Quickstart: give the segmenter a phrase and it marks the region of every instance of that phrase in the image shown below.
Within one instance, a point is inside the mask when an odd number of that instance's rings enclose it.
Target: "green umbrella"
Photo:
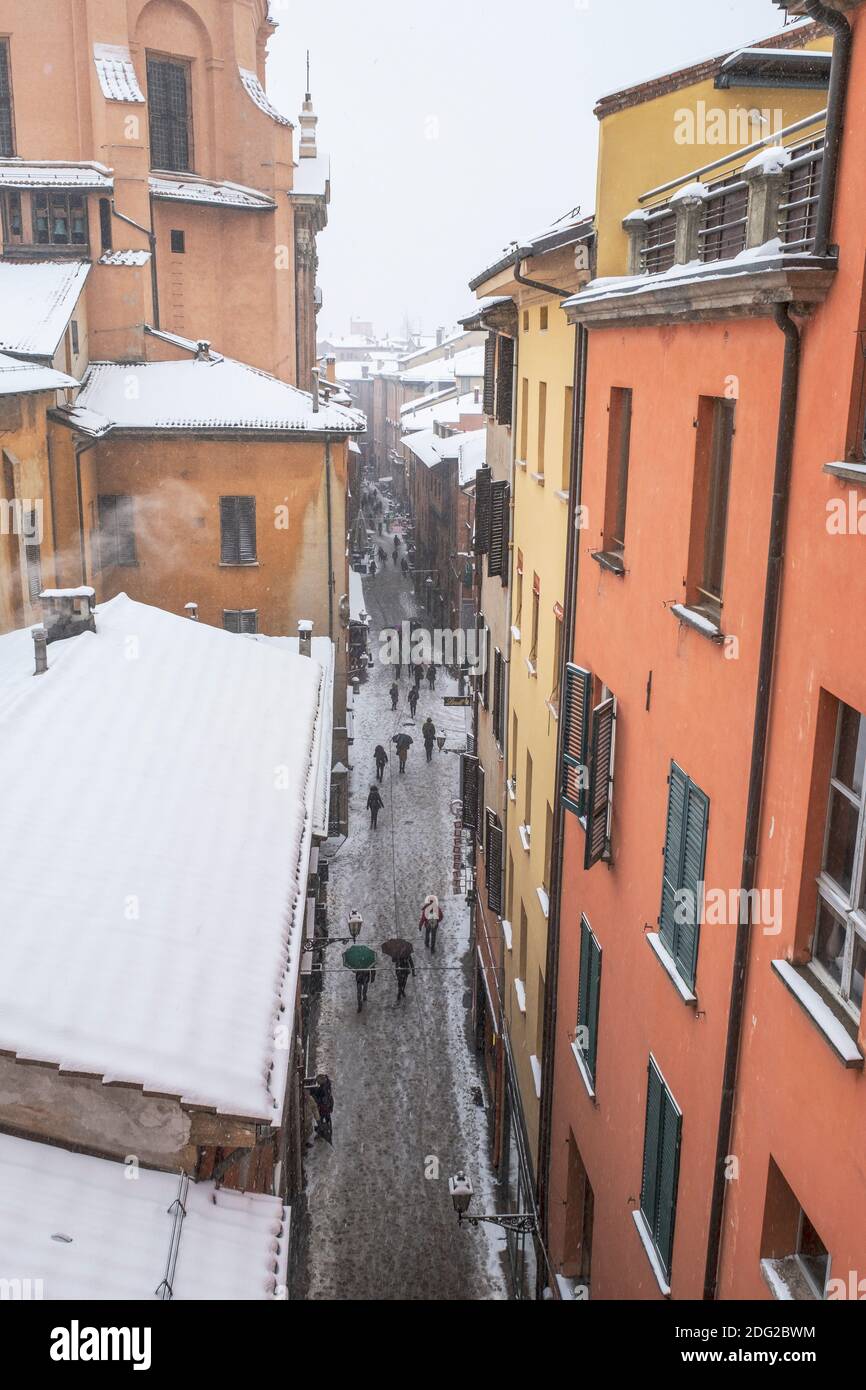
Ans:
[[[368,947],[360,945],[354,945],[344,952],[342,959],[345,967],[356,972],[368,971],[375,967],[377,959],[376,953]]]

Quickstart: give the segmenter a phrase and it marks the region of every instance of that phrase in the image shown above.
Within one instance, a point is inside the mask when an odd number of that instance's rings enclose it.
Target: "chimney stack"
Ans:
[[[320,373],[318,368],[312,368],[312,408],[314,413],[319,413],[320,401],[319,385]]]
[[[185,612],[188,618],[194,621],[198,621],[198,604],[195,602],[190,602],[185,605]]]
[[[198,340],[196,348],[195,360],[208,362],[212,361],[211,348],[210,340]]]
[[[85,631],[96,632],[94,609],[95,590],[88,585],[73,589],[45,589],[39,595],[42,606],[43,620],[48,643],[76,636]]]
[[[47,633],[44,625],[40,624],[32,628],[32,634],[35,652],[35,675],[45,674],[48,669],[47,646]]]
[[[301,656],[308,658],[312,658],[312,636],[314,624],[309,620],[301,620],[298,622],[299,642],[299,651]]]

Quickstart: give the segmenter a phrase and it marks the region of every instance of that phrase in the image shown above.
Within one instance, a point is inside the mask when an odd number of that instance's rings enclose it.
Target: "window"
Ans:
[[[487,831],[486,846],[486,884],[488,903],[491,910],[501,915],[502,911],[503,838],[503,833],[500,819],[491,811],[487,809],[486,816]]]
[[[514,384],[515,347],[513,338],[501,335],[498,340],[498,355],[496,397],[496,419],[498,424],[509,426],[512,424]]]
[[[38,245],[64,246],[71,245],[87,246],[89,241],[86,202],[82,195],[59,192],[36,191],[31,195],[34,242]]]
[[[99,198],[100,236],[102,253],[110,252],[113,248],[113,234],[111,204],[109,198]]]
[[[539,321],[540,331],[544,332],[548,331],[549,321],[549,311],[548,306],[541,306],[539,313]]]
[[[490,667],[491,633],[482,614],[480,619],[482,627],[483,672],[481,686],[481,699],[485,710],[490,708]]]
[[[70,337],[71,351],[73,356],[78,356],[80,349],[79,327],[77,321],[73,319],[70,323]]]
[[[491,487],[490,510],[490,536],[488,556],[488,577],[500,577],[504,585],[508,579],[508,552],[510,529],[510,488],[507,482],[494,482]]]
[[[552,808],[548,802],[546,813],[545,840],[543,883],[544,890],[549,896],[551,888],[554,827],[554,814]]]
[[[525,463],[527,459],[528,445],[529,410],[529,404],[530,390],[528,378],[523,378],[521,392],[520,450],[520,459]]]
[[[666,1279],[670,1279],[674,1236],[682,1126],[682,1114],[666,1084],[652,1055],[649,1061],[644,1151],[640,1211],[645,1231],[656,1252]]]
[[[721,620],[722,596],[735,413],[735,402],[723,398],[702,397],[699,404],[687,589],[687,603],[717,625]]]
[[[595,1082],[597,1052],[602,952],[586,918],[582,916],[580,927],[579,989],[578,1002],[576,1044],[591,1080]]]
[[[99,495],[98,500],[98,547],[100,567],[104,570],[116,566],[134,566],[137,562],[134,525],[133,498],[128,495]]]
[[[220,498],[221,556],[220,562],[225,565],[241,565],[255,563],[257,555],[256,540],[256,523],[255,496],[225,496]]]
[[[190,66],[182,60],[148,55],[147,74],[151,158],[151,168],[179,172],[191,172],[193,168],[193,139],[191,101]]]
[[[523,331],[527,333],[530,331],[530,315],[528,310],[524,310],[523,315]]]
[[[571,481],[571,470],[574,434],[574,396],[572,387],[566,386],[564,392],[563,433],[563,449],[561,491],[566,492],[570,491]]]
[[[661,910],[659,920],[661,942],[675,962],[679,973],[692,990],[695,984],[699,936],[699,923],[704,876],[709,806],[709,799],[673,761],[669,779],[669,796],[665,845]]]
[[[504,677],[505,665],[501,651],[496,648],[494,655],[492,728],[494,739],[501,748],[504,743],[505,687]]]
[[[558,716],[560,703],[561,679],[561,668],[563,645],[563,624],[564,614],[561,606],[557,605],[554,614],[554,655],[553,678],[553,689],[550,697],[549,705]]]
[[[539,475],[543,475],[545,470],[546,435],[547,419],[547,386],[546,382],[540,382],[538,389],[538,408],[537,463],[536,470]]]
[[[497,336],[494,332],[490,332],[485,343],[484,377],[483,390],[483,410],[485,415],[491,417],[495,414],[496,391],[496,352]]]
[[[829,1252],[813,1223],[783,1175],[772,1156],[769,1163],[761,1244],[761,1267],[775,1295],[803,1301],[824,1300],[827,1296],[831,1262]],[[784,1296],[779,1293],[780,1285],[785,1291]]]
[[[840,702],[828,801],[821,875],[818,881],[818,908],[812,955],[812,968],[856,1019],[861,1016],[866,972],[866,798],[864,794],[864,765],[866,761],[866,720],[858,711]]]
[[[609,428],[603,545],[604,553],[616,562],[616,567],[621,569],[625,546],[625,536],[632,412],[632,390],[627,388],[612,388],[609,409]]]
[[[490,548],[491,528],[492,477],[490,468],[484,466],[477,471],[475,487],[475,507],[474,552],[479,555],[487,554]]]
[[[532,674],[536,674],[538,655],[539,627],[540,615],[540,580],[536,573],[533,579],[532,614],[530,652],[528,658]]]
[[[522,550],[518,550],[515,571],[515,586],[513,616],[513,624],[519,631],[522,616],[524,566]]]
[[[14,123],[12,95],[10,50],[8,38],[0,38],[0,157],[13,157],[15,153]]]
[[[477,830],[479,813],[478,794],[478,776],[480,764],[478,758],[467,754],[461,754],[461,782],[462,822],[465,829]]]
[[[41,561],[41,548],[39,540],[39,516],[35,510],[29,510],[23,517],[23,533],[26,538],[24,548],[25,563],[29,600],[32,605],[37,605],[43,588]]]
[[[177,229],[172,229],[170,235],[170,240],[171,252],[177,254],[185,254],[185,231]]]
[[[569,663],[565,673],[565,705],[564,712],[565,726],[562,738],[562,764],[560,778],[562,800],[566,807],[576,815],[583,817],[586,813],[589,778],[588,771],[590,712],[592,696],[592,677],[589,671]]]
[[[3,234],[5,243],[21,244],[24,238],[23,219],[21,196],[20,192],[11,189],[0,201],[3,217]]]
[[[588,870],[596,863],[610,858],[610,831],[612,806],[613,756],[614,746],[615,700],[605,689],[601,703],[593,710],[590,740],[590,771],[587,801],[585,851],[584,867]]]
[[[533,775],[533,760],[531,754],[527,749],[525,767],[524,798],[524,826],[527,830],[531,829],[532,817]]]
[[[588,1292],[591,1287],[592,1245],[594,1218],[594,1194],[573,1133],[569,1132],[569,1142],[567,1195],[565,1219],[565,1239],[562,1270],[564,1276],[573,1279]]]
[[[255,634],[258,630],[258,616],[256,610],[224,610],[223,617],[224,629],[229,632],[237,634]]]
[[[523,983],[526,979],[528,956],[528,916],[521,898],[520,911],[520,932],[518,966],[518,977]]]
[[[544,1037],[545,991],[545,985],[543,973],[539,969],[536,999],[536,1021],[535,1055],[539,1060],[543,1057]]]

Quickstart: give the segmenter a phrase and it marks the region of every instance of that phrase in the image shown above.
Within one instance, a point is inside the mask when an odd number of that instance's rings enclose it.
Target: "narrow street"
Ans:
[[[464,896],[452,895],[453,799],[459,795],[459,751],[465,749],[470,710],[445,708],[443,695],[456,692],[456,684],[440,671],[434,693],[424,680],[415,721],[407,705],[409,678],[403,669],[399,710],[392,714],[388,694],[394,670],[380,663],[378,632],[416,614],[410,580],[389,562],[384,572],[364,580],[366,604],[372,618],[370,648],[375,663],[356,703],[355,740],[352,752],[350,836],[332,860],[329,889],[330,934],[343,936],[349,912],[357,908],[365,919],[361,942],[376,949],[394,935],[415,942],[415,978],[409,978],[406,999],[398,1005],[394,965],[383,955],[363,1013],[358,1013],[353,975],[342,967],[339,946],[329,950],[311,1070],[328,1072],[334,1088],[333,1147],[316,1138],[307,1151],[306,1217],[299,1237],[295,1297],[319,1300],[489,1300],[509,1297],[504,1244],[498,1228],[460,1229],[448,1195],[448,1176],[465,1167],[475,1187],[474,1212],[494,1210],[496,1187],[488,1157],[488,1116],[475,1101],[483,1081],[471,1040],[469,915]],[[445,913],[434,956],[426,950],[417,924],[426,894],[437,893]],[[374,748],[380,742],[389,750],[390,760],[381,789],[386,806],[373,832],[365,803],[375,775]],[[427,765],[420,728],[429,713],[447,743]],[[403,728],[414,738],[405,777],[400,777],[392,736]]]

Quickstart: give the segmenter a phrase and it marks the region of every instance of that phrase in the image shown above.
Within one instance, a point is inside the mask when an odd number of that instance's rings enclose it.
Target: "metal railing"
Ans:
[[[648,214],[645,225],[645,236],[641,254],[643,271],[649,274],[657,274],[665,272],[675,264],[676,230],[676,212],[671,206],[665,206]]]
[[[747,181],[736,175],[728,177],[712,187],[710,195],[705,199],[701,225],[698,231],[700,260],[704,263],[731,258],[743,251],[746,247],[749,205],[749,191]]]
[[[807,252],[813,248],[814,243],[824,155],[824,140],[822,136],[796,149],[786,170],[786,189],[780,208],[779,232],[784,250]]]

